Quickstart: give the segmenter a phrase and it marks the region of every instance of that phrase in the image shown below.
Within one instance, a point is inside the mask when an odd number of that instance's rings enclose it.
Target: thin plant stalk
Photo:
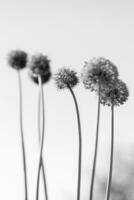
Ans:
[[[93,199],[94,187],[95,174],[96,170],[96,165],[98,150],[98,145],[99,133],[99,129],[100,115],[100,82],[99,85],[99,90],[98,99],[98,103],[97,118],[97,123],[96,130],[95,145],[94,153],[93,164],[91,176],[91,181],[90,190],[90,194],[89,199],[91,200]]]
[[[39,89],[38,105],[38,137],[39,143],[40,145],[41,137],[41,132],[40,127],[41,123],[40,119],[41,121],[40,117],[41,111],[41,103],[40,105],[41,101],[41,97],[40,99],[41,96],[40,91]],[[43,157],[42,156],[41,165],[43,178],[44,188],[45,195],[45,199],[48,200],[47,184],[46,181],[45,170]]]
[[[69,89],[71,93],[75,104],[77,117],[78,127],[79,144],[78,160],[78,176],[77,191],[77,200],[80,200],[81,188],[81,176],[82,160],[82,141],[81,126],[80,117],[78,105],[77,100],[73,91],[71,87],[68,85],[68,89]]]
[[[106,198],[104,199],[109,200],[110,198],[110,193],[112,180],[113,166],[113,161],[114,147],[114,106],[112,103],[111,110],[111,143],[110,158],[110,165],[108,177],[108,180],[106,192]]]
[[[39,85],[41,97],[42,107],[42,131],[40,144],[40,148],[39,161],[37,174],[37,178],[36,191],[36,200],[40,199],[39,198],[39,187],[40,173],[42,161],[42,157],[44,142],[44,134],[45,126],[44,121],[45,117],[44,112],[44,95],[43,91],[42,80],[39,74],[38,79]]]
[[[24,140],[23,125],[23,120],[22,105],[22,88],[21,79],[20,72],[18,69],[18,75],[19,91],[19,112],[20,124],[21,140],[22,149],[23,163],[24,178],[25,194],[25,200],[28,200],[28,190],[27,175],[26,160],[25,144]]]

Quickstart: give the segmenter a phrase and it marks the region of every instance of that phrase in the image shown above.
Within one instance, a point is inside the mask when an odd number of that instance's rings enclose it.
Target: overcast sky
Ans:
[[[127,154],[128,150],[134,144],[133,127],[134,93],[133,94],[134,78],[134,1],[130,0],[47,0],[0,0],[0,89],[1,93],[0,106],[0,156],[1,160],[0,169],[0,196],[5,200],[11,199],[18,200],[24,200],[21,143],[20,138],[18,114],[18,86],[17,73],[7,65],[7,55],[10,50],[21,49],[25,51],[30,55],[40,52],[48,56],[51,61],[52,72],[55,72],[59,67],[67,66],[78,71],[80,73],[84,63],[94,57],[104,56],[114,62],[118,67],[120,74],[120,78],[124,80],[128,85],[130,92],[130,97],[128,102],[115,111],[115,135],[116,150],[121,149],[122,153]],[[45,161],[48,185],[49,200],[76,199],[77,161],[78,139],[76,115],[72,98],[68,91],[58,91],[52,81],[44,86],[45,103],[46,111],[46,133],[44,151],[44,157]],[[29,200],[35,199],[35,186],[37,170],[38,152],[37,117],[37,102],[38,88],[29,78],[27,74],[27,70],[23,70],[22,75],[24,98],[24,123],[26,147],[28,167]],[[83,140],[82,194],[83,200],[87,199],[89,192],[90,174],[94,141],[96,121],[97,101],[97,96],[84,88],[80,83],[74,90],[78,99],[80,110],[82,126]],[[102,107],[100,133],[99,160],[97,169],[98,173],[107,172],[108,168],[105,161],[109,153],[110,119],[110,109]]]

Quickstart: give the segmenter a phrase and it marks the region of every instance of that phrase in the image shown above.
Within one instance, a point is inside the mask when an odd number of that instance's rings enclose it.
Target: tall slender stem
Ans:
[[[78,105],[75,95],[71,87],[68,85],[68,89],[69,89],[73,97],[74,102],[75,104],[77,117],[78,127],[79,144],[78,160],[78,177],[77,192],[77,200],[80,200],[81,188],[81,170],[82,166],[81,168],[82,164],[82,141],[81,126],[80,117]]]
[[[22,149],[23,163],[24,178],[25,194],[25,200],[28,200],[28,191],[27,176],[26,161],[25,145],[24,142],[23,126],[23,120],[22,105],[22,90],[21,79],[20,72],[18,69],[18,75],[19,91],[19,112],[20,124],[21,140]]]
[[[41,98],[39,97],[41,97],[40,90],[39,88],[38,106],[38,137],[39,143],[40,145],[41,135],[40,127],[41,123],[40,124],[41,120],[40,122],[41,107],[41,103],[40,105]],[[45,199],[48,200],[47,184],[46,181],[45,170],[43,157],[42,156],[41,165],[43,178],[44,188],[45,195]]]
[[[97,117],[97,121],[96,132],[95,143],[94,156],[92,170],[91,178],[90,193],[89,199],[91,200],[93,199],[94,185],[95,175],[96,169],[96,165],[98,150],[98,146],[99,132],[99,128],[100,114],[100,83],[99,85],[99,89],[98,100],[98,104]]]
[[[39,161],[37,174],[37,178],[36,191],[36,200],[40,199],[39,198],[39,187],[40,173],[41,166],[42,160],[42,155],[44,143],[44,128],[45,130],[44,121],[44,117],[45,119],[44,112],[44,95],[43,91],[42,80],[40,76],[38,76],[38,80],[41,94],[42,108],[42,122],[43,120],[42,127],[42,132],[41,137],[40,148]]]
[[[112,180],[113,166],[113,161],[114,147],[114,106],[112,103],[111,110],[111,143],[110,158],[110,165],[108,177],[108,180],[106,192],[106,200],[109,200],[110,198],[110,193]]]

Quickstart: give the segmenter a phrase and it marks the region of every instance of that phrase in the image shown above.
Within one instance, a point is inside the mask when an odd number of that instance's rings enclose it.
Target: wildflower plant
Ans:
[[[82,143],[81,126],[80,117],[78,105],[76,97],[72,88],[76,86],[77,85],[79,81],[77,75],[77,73],[75,71],[71,70],[68,68],[63,68],[59,69],[57,73],[56,73],[54,77],[56,85],[58,89],[69,89],[70,92],[73,98],[75,105],[77,117],[78,128],[79,144],[78,162],[78,175],[77,192],[77,200],[80,200],[81,180],[81,170],[82,154]]]
[[[44,103],[44,99],[43,84],[48,82],[51,76],[50,65],[50,60],[48,60],[47,56],[45,56],[42,54],[37,54],[33,56],[32,56],[31,60],[29,64],[29,74],[32,80],[39,85],[39,91],[38,110],[38,133],[40,148],[40,152],[38,168],[37,180],[36,189],[36,200],[40,199],[39,198],[39,187],[40,175],[40,171],[42,168],[44,187],[46,200],[48,200],[47,184],[46,179],[44,163],[43,157],[42,153],[43,155],[44,137],[45,125],[44,118],[45,120]],[[42,112],[42,128],[40,128],[41,120],[40,118],[41,114],[41,110]],[[42,108],[41,106],[42,103]]]
[[[112,86],[109,86],[101,91],[100,96],[100,100],[101,104],[110,106],[111,108],[111,144],[110,161],[110,166],[109,170],[107,186],[106,193],[106,200],[109,200],[110,198],[110,194],[112,178],[113,167],[113,163],[114,145],[114,108],[115,106],[119,106],[125,103],[128,99],[129,95],[129,91],[127,85],[122,81],[118,79],[117,79]]]
[[[26,159],[25,144],[24,140],[23,125],[23,115],[22,110],[23,112],[22,103],[22,87],[20,71],[21,70],[26,67],[27,63],[27,57],[28,59],[27,53],[21,50],[14,50],[16,51],[11,51],[8,56],[8,63],[13,69],[17,70],[18,74],[19,93],[19,114],[20,126],[21,140],[22,150],[23,164],[24,178],[25,194],[25,200],[28,200],[28,191],[27,174]]]
[[[90,194],[89,199],[92,200],[93,198],[94,186],[94,182],[96,169],[96,165],[98,149],[99,130],[100,112],[100,95],[102,90],[108,86],[112,86],[112,85],[116,80],[117,79],[119,74],[118,73],[117,67],[109,60],[102,57],[98,57],[100,58],[94,58],[89,62],[85,62],[83,69],[82,68],[81,78],[85,88],[88,89],[90,89],[90,91],[94,91],[97,92],[98,96],[98,102],[97,119],[96,132],[95,143],[94,156],[92,170],[91,182],[90,189]]]

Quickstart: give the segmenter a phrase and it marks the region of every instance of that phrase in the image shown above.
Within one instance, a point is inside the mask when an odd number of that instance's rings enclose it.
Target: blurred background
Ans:
[[[28,0],[0,0],[0,90],[1,94],[0,103],[0,190],[0,196],[4,199],[24,200],[23,173],[22,166],[21,142],[20,138],[18,112],[18,84],[17,73],[7,65],[7,55],[11,50],[22,49],[30,55],[40,52],[48,56],[51,61],[51,71],[55,73],[58,68],[66,66],[76,70],[80,74],[85,61],[88,61],[94,57],[106,57],[116,64],[120,73],[120,78],[127,83],[130,91],[130,97],[126,104],[120,107],[115,109],[115,150],[112,195],[111,199],[128,200],[134,199],[134,194],[133,190],[134,184],[134,135],[133,130],[134,100],[134,94],[133,90],[134,82],[134,2],[133,0]],[[58,91],[52,80],[48,84],[44,85],[45,106],[46,114],[46,132],[44,144],[44,156],[48,187],[49,199],[54,200],[72,200],[76,198],[77,171],[78,141],[77,125],[75,109],[71,95],[68,90]],[[25,138],[28,168],[29,200],[35,199],[35,191],[37,171],[37,166],[39,153],[37,127],[37,111],[38,87],[29,79],[27,70],[23,70],[21,74],[23,83],[24,132]],[[77,97],[81,116],[82,130],[83,137],[82,190],[81,194],[82,200],[87,200],[89,196],[89,188],[94,146],[97,111],[97,99],[96,95],[88,90],[85,90],[81,82],[74,90]],[[104,199],[106,180],[109,167],[110,123],[110,109],[102,106],[101,110],[100,133],[99,149],[97,167],[97,176],[95,182],[95,199],[98,200]],[[41,185],[40,199],[43,199],[43,189]]]

